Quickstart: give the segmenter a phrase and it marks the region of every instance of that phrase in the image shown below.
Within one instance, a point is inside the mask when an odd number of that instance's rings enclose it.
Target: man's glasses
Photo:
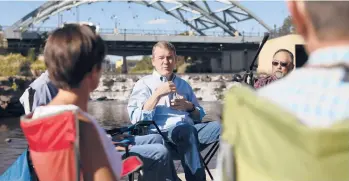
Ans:
[[[288,65],[288,63],[284,62],[273,61],[272,64],[274,66],[278,66],[279,64],[283,67],[287,67]]]

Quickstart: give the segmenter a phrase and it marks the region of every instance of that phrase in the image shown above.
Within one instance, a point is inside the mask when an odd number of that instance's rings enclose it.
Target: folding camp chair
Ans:
[[[106,166],[111,173],[105,175],[113,175],[113,170],[117,171],[117,165],[113,165],[111,160],[109,160],[100,138],[97,127],[85,117],[75,111],[65,111],[56,114],[36,119],[31,119],[32,114],[21,117],[21,126],[29,145],[30,154],[34,167],[36,173],[39,179],[43,181],[48,180],[75,180],[79,181],[83,179],[92,180],[91,175],[94,166]],[[128,157],[123,161],[121,178],[141,169],[142,164],[141,160],[137,157]],[[114,143],[118,146],[124,147],[123,150],[128,150],[128,143]]]
[[[349,124],[348,119],[328,127],[309,127],[301,123],[297,117],[267,99],[258,96],[252,89],[245,87],[234,87],[225,95],[225,106],[223,112],[222,127],[223,125],[222,144],[219,157],[219,167],[220,180],[227,181],[278,181],[282,180],[293,181],[307,180],[308,181],[345,181],[349,180]]]
[[[152,125],[155,126],[155,127],[158,132],[163,138],[168,145],[174,150],[176,151],[176,148],[170,142],[167,137],[164,136],[158,126],[155,122],[156,121],[140,121],[135,124],[128,127],[116,128],[109,130],[105,131],[112,136],[120,134],[127,133],[133,135],[144,135],[148,134],[149,127]],[[219,147],[219,141],[218,141],[216,142],[215,142],[210,145],[211,147],[208,152],[203,158],[201,154],[200,155],[201,158],[204,164],[205,168],[209,175],[212,181],[214,179],[208,167],[208,165],[213,157],[217,151]]]

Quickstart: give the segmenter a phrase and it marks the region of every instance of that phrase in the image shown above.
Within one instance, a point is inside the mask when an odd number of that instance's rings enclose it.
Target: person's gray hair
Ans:
[[[154,52],[157,47],[166,49],[173,52],[176,57],[176,51],[175,46],[171,43],[167,41],[161,41],[157,42],[153,47],[152,50],[152,55],[154,55]]]

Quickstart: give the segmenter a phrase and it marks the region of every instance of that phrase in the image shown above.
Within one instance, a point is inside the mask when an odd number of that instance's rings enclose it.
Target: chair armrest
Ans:
[[[116,150],[121,151],[126,151],[129,147],[131,145],[131,141],[127,139],[123,139],[125,140],[115,141],[113,141],[114,147],[115,145]]]
[[[153,121],[140,121],[136,123],[135,126],[148,126],[153,124],[154,126],[155,124],[155,122]]]
[[[157,127],[156,123],[153,121],[138,121],[134,126],[133,130],[131,132],[132,135],[147,135],[148,133],[148,128],[149,126],[154,125],[156,127]]]
[[[125,177],[134,172],[138,170],[143,166],[143,162],[141,161],[139,157],[135,156],[131,156],[123,160],[122,172],[121,177]]]
[[[130,126],[129,126],[114,128],[109,130],[105,130],[107,134],[111,135],[112,136],[113,136],[125,133],[126,132],[132,132],[138,127],[145,127],[149,126],[153,124],[154,125],[156,125],[154,121],[140,121],[135,124]]]
[[[107,134],[111,135],[112,136],[125,133],[126,132],[128,132],[134,129],[134,125],[132,125],[130,126],[120,127],[111,129],[109,130],[105,130]]]

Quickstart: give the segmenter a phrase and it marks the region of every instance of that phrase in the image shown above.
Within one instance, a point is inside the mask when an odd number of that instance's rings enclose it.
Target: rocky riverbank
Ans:
[[[230,89],[233,85],[241,85],[238,83],[233,81],[233,74],[183,74],[178,76],[187,81],[192,87],[198,99],[202,101],[221,101],[226,90]],[[98,87],[91,95],[91,99],[104,100],[102,99],[114,100],[127,101],[129,96],[131,93],[135,83],[142,77],[146,75],[103,75],[100,83]]]
[[[1,77],[0,80],[0,118],[3,117],[11,117],[23,115],[24,111],[19,101],[20,96],[22,95],[24,91],[35,78],[33,77],[16,76],[12,77]]]
[[[234,85],[239,85],[239,83],[234,82],[232,74],[185,74],[181,75],[178,75],[189,83],[192,87],[198,99],[202,101],[218,101],[222,100],[224,93]],[[17,77],[6,77],[0,78],[0,117],[10,117],[22,115],[24,112],[19,100],[24,91],[35,78],[33,77],[15,76]],[[133,75],[111,74],[104,74],[97,89],[91,94],[91,98],[95,100],[114,100],[127,101],[135,83],[142,77],[146,75]]]

